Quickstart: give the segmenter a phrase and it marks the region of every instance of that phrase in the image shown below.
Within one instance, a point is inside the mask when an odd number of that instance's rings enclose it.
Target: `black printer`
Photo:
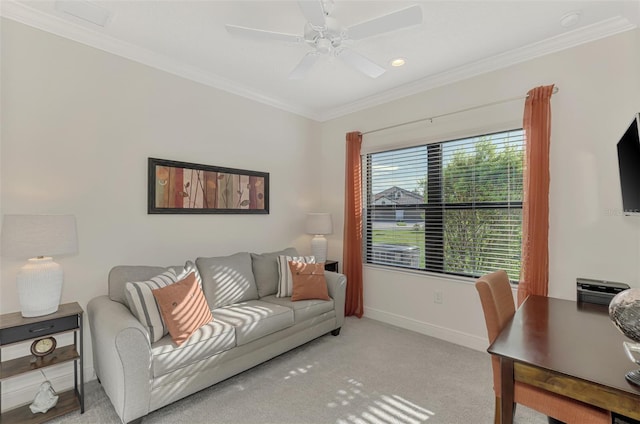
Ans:
[[[623,283],[589,279],[583,278],[577,278],[577,302],[591,303],[603,305],[608,305],[614,296],[619,293],[630,288],[627,284]]]

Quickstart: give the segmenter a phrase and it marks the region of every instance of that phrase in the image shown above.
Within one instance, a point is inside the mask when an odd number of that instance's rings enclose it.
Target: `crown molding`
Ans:
[[[271,96],[257,89],[245,86],[194,66],[190,66],[138,46],[118,40],[104,33],[38,10],[12,0],[1,0],[0,5],[0,15],[7,18],[24,24],[164,71],[227,92],[320,122],[337,118],[395,100],[517,64],[526,61],[637,28],[638,19],[630,19],[623,17],[616,17],[590,25],[520,48],[435,74],[414,82],[407,84],[333,108],[321,111],[288,102],[282,99]],[[640,14],[640,6],[636,11]]]
[[[637,26],[640,26],[640,0],[636,0],[635,2],[631,1],[632,2],[624,2],[624,15],[633,23]]]
[[[257,89],[247,87],[197,67],[188,65],[152,51],[114,38],[98,30],[94,30],[57,16],[48,14],[12,0],[1,0],[0,5],[0,16],[10,19],[35,28],[105,51],[184,78],[298,115],[318,121],[320,116],[314,111],[308,108],[292,104],[264,93]]]
[[[467,79],[486,73],[504,68],[539,57],[611,36],[623,32],[637,28],[635,24],[623,17],[616,17],[583,27],[557,36],[497,55],[441,72],[408,84],[334,108],[321,114],[320,118],[321,122],[337,118],[395,100]]]

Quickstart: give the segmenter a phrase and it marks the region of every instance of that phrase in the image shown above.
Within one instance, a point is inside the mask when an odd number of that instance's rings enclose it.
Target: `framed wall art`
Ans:
[[[243,170],[153,158],[148,158],[148,214],[269,214],[269,173]]]

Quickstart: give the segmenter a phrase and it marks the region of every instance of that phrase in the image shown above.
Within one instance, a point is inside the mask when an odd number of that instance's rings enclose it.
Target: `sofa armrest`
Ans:
[[[151,369],[151,349],[146,330],[124,304],[110,300],[108,296],[101,296],[93,299],[88,303],[87,309],[92,341],[94,368],[99,379],[121,420],[125,423],[148,414],[149,410],[152,378]]]
[[[344,316],[346,297],[346,276],[342,274],[329,271],[325,271],[325,276],[327,283],[329,296],[334,300],[334,303],[336,312],[337,326],[338,328],[342,326],[344,321]]]

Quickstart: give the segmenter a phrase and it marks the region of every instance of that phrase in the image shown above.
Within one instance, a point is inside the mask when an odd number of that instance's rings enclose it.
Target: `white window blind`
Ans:
[[[363,155],[364,220],[363,233],[366,263],[476,277],[500,269],[505,269],[514,282],[519,278],[522,231],[522,209],[523,131],[519,129],[468,138]]]

